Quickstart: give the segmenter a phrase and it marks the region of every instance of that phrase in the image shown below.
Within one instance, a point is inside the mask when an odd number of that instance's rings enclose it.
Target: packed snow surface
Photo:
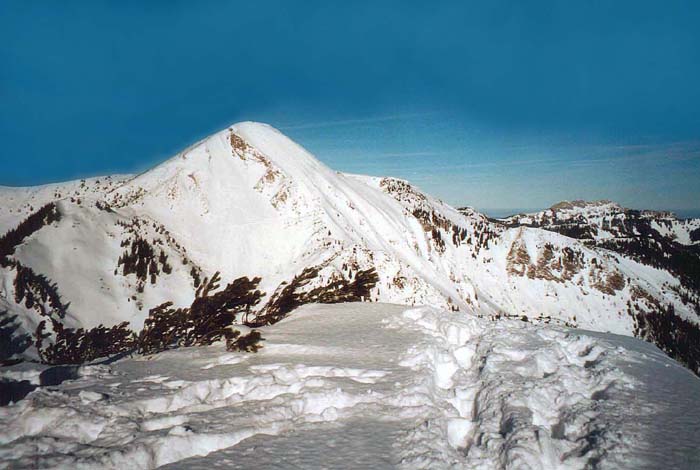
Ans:
[[[175,350],[150,357],[125,358],[113,363],[80,367],[79,378],[54,387],[40,387],[18,403],[0,409],[0,466],[8,468],[270,468],[624,468],[699,468],[700,460],[700,413],[694,401],[700,393],[700,380],[650,345],[633,339],[512,320],[491,321],[456,312],[382,304],[342,304],[330,306],[306,305],[275,326],[264,328],[265,346],[258,354],[225,352],[222,345]],[[20,371],[4,368],[5,377],[32,377],[25,363]]]

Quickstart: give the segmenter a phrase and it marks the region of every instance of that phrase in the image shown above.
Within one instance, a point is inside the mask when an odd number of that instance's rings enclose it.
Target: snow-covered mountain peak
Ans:
[[[70,327],[90,327],[127,321],[137,331],[152,308],[169,301],[177,307],[190,305],[201,280],[220,271],[223,284],[241,277],[260,278],[259,289],[266,294],[249,320],[262,324],[278,321],[297,304],[365,300],[436,307],[489,318],[514,317],[644,336],[653,328],[643,318],[671,308],[683,322],[698,323],[694,307],[698,303],[691,271],[644,262],[635,253],[616,255],[586,243],[592,237],[615,237],[634,229],[626,223],[635,214],[607,201],[561,203],[544,212],[494,222],[472,208],[455,209],[401,179],[350,175],[333,171],[299,145],[269,125],[244,121],[211,135],[150,170],[136,176],[65,184],[46,189],[0,190],[0,198],[25,212],[0,211],[7,235],[0,240],[0,309],[19,317],[22,331],[32,333],[43,317],[60,318]],[[697,233],[691,223],[683,226],[659,222],[659,229],[673,232],[678,240],[692,243]],[[696,354],[684,351],[684,361]],[[569,237],[580,232],[588,237]]]

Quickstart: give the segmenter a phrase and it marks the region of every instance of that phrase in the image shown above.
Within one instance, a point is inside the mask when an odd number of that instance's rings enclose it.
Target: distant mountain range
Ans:
[[[5,311],[2,318],[3,360],[38,357],[32,336],[43,319],[50,342],[60,328],[91,328],[128,322],[131,329],[140,331],[151,310],[167,301],[180,308],[190,304],[203,280],[220,271],[223,284],[244,276],[258,279],[263,301],[238,321],[258,326],[276,322],[300,304],[364,300],[439,307],[462,314],[496,319],[506,317],[637,336],[653,342],[696,372],[700,371],[700,219],[680,220],[670,213],[628,210],[608,201],[560,203],[545,211],[494,220],[470,208],[454,209],[402,180],[344,174],[331,170],[294,142],[266,124],[244,122],[218,132],[144,174],[96,178],[31,188],[0,188],[0,311]]]
[[[522,214],[531,214],[547,210],[547,208],[538,207],[540,208],[479,208],[479,211],[485,215],[491,218],[501,219],[508,218],[515,215]],[[695,219],[700,218],[700,209],[672,209],[657,210],[657,212],[669,212],[674,214],[677,219]]]

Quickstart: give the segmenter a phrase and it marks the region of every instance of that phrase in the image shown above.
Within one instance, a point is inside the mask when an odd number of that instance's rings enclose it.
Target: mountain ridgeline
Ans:
[[[125,350],[158,351],[175,345],[188,346],[224,340],[233,348],[255,350],[258,339],[236,333],[231,324],[261,327],[278,322],[302,304],[365,301],[433,306],[459,314],[497,319],[506,317],[637,336],[648,340],[699,373],[700,220],[679,220],[671,214],[624,209],[612,203],[562,203],[546,211],[494,221],[470,208],[454,209],[402,180],[342,174],[328,168],[302,148],[268,125],[241,122],[209,137],[142,175],[98,178],[32,188],[0,188],[0,310],[9,346],[2,349],[2,361],[32,359],[55,363],[83,361]]]

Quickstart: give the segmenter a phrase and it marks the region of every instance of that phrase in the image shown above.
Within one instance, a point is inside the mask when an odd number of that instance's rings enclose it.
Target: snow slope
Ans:
[[[135,357],[110,364],[81,366],[78,379],[34,391],[26,399],[0,410],[0,466],[15,468],[215,468],[514,468],[696,468],[700,463],[700,418],[694,399],[700,391],[700,381],[651,346],[637,340],[509,320],[496,322],[430,308],[410,308],[394,305],[356,303],[329,306],[311,305],[303,307],[278,324],[264,328],[265,346],[258,354],[226,353],[220,345],[171,351],[151,357]]]

